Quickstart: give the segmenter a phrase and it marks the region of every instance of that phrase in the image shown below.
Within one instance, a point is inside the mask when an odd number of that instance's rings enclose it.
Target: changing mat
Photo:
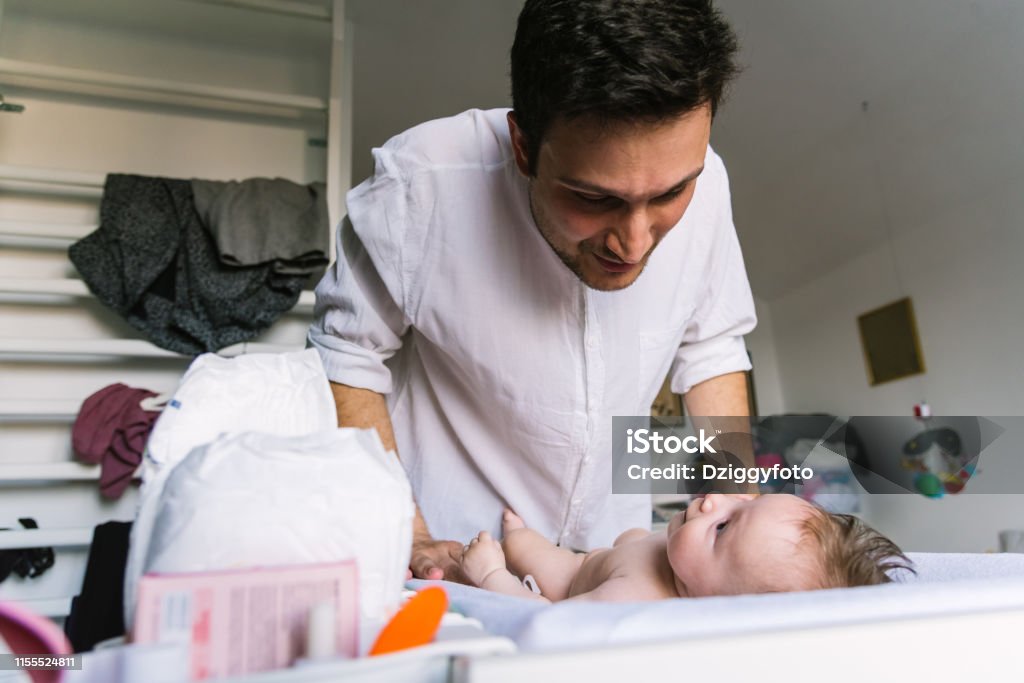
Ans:
[[[917,570],[917,577],[902,572],[895,583],[880,586],[788,593],[714,597],[629,603],[562,603],[549,606],[527,599],[505,596],[449,582],[412,581],[413,588],[439,582],[448,592],[453,609],[481,621],[490,633],[513,638],[522,651],[562,650],[608,644],[621,644],[823,626],[846,623],[973,612],[1024,606],[1024,554],[974,554],[908,553]]]

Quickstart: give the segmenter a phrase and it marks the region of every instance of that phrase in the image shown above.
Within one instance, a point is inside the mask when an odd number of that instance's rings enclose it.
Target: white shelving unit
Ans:
[[[22,113],[0,113],[0,158],[0,492],[0,527],[16,527],[16,517],[35,517],[40,529],[0,532],[0,549],[54,546],[61,569],[32,580],[0,583],[0,599],[15,599],[48,617],[63,618],[79,589],[94,525],[113,518],[131,518],[133,490],[122,504],[103,502],[96,487],[101,469],[72,460],[69,430],[85,397],[115,381],[162,391],[172,390],[188,359],[143,340],[114,315],[92,303],[96,300],[65,259],[68,246],[96,229],[103,186],[108,171],[179,177],[246,177],[275,174],[303,182],[326,181],[332,233],[344,210],[342,199],[350,184],[352,28],[345,20],[345,0],[167,0],[139,3],[129,0],[0,0],[0,91],[8,101],[26,104]],[[298,350],[303,340],[291,332],[308,325],[315,297],[309,290],[264,338],[219,350],[221,355]],[[224,160],[213,175],[179,151],[192,143],[203,160]],[[283,162],[279,151],[284,143],[294,145]],[[197,140],[183,137],[198,130]]]

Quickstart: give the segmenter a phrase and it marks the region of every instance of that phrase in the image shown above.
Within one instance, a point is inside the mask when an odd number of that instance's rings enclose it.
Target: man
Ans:
[[[463,543],[483,528],[498,532],[503,508],[512,508],[540,533],[563,546],[583,550],[610,543],[623,529],[650,525],[649,498],[611,495],[611,416],[646,414],[667,371],[692,415],[746,415],[745,371],[749,368],[742,337],[755,326],[753,305],[732,220],[727,176],[723,164],[708,146],[712,118],[727,81],[734,75],[735,36],[708,0],[527,0],[519,19],[512,57],[513,111],[472,111],[412,128],[375,150],[376,174],[347,195],[349,215],[339,232],[339,259],[317,288],[317,308],[309,340],[320,350],[337,401],[339,425],[377,428],[387,448],[397,447],[418,502],[411,569],[418,578],[456,578]]]

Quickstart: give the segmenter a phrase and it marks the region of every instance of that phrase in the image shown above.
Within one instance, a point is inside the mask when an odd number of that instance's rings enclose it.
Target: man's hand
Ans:
[[[467,584],[468,581],[460,567],[464,546],[456,541],[437,540],[425,535],[415,535],[413,541],[410,568],[413,577],[423,579],[438,580],[442,579]]]

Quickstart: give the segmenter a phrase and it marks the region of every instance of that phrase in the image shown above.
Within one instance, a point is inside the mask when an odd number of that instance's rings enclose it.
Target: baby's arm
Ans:
[[[487,531],[481,531],[477,538],[473,539],[463,552],[461,564],[464,573],[476,586],[492,591],[509,595],[540,600],[546,603],[551,603],[548,599],[534,593],[523,585],[506,567],[505,557],[500,543],[491,537]]]

